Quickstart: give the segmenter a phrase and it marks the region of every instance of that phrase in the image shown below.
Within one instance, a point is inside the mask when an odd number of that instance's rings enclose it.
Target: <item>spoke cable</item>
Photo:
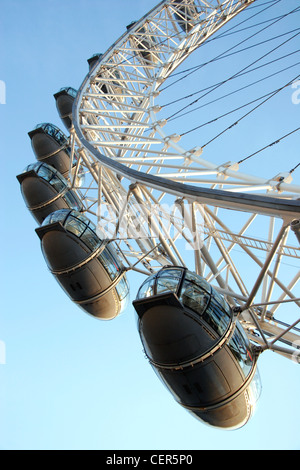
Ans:
[[[198,126],[184,133],[183,133],[179,135],[183,136],[194,131],[206,126],[207,125],[214,123],[220,119],[227,116],[248,106],[267,97],[271,97],[273,96],[287,86],[286,84],[282,89],[282,87],[272,91],[252,100],[233,109],[229,111]],[[258,106],[253,109],[249,112],[253,112],[254,110],[258,108]],[[232,124],[228,129],[232,128],[233,126]],[[268,100],[265,100],[262,104],[266,102]],[[239,121],[233,124],[236,125]],[[288,83],[291,84],[291,82]],[[248,112],[247,115],[249,114]],[[204,147],[203,145],[202,148]]]
[[[168,121],[172,121],[177,119],[183,116],[194,112],[211,104],[221,100],[239,92],[259,83],[275,76],[279,74],[297,66],[300,65],[300,62],[296,62],[295,64],[289,66],[272,73],[262,78],[241,87],[224,95],[222,95],[206,103],[178,115]],[[292,55],[292,54],[300,52],[300,49],[290,54],[288,54],[288,56]],[[244,73],[246,74],[258,68],[254,68],[247,72]],[[208,88],[201,90],[204,91]],[[283,56],[284,58],[287,56]],[[262,67],[261,65],[259,68]],[[264,66],[266,65],[265,63]]]
[[[198,70],[204,67],[204,66],[217,60],[230,51],[234,49],[240,45],[241,44],[251,39],[272,26],[288,16],[289,15],[296,12],[300,11],[300,7],[296,7],[295,9],[285,14],[275,18],[273,22],[264,27],[260,30],[256,32],[249,36],[239,43],[236,44],[212,59],[206,63],[202,64],[199,65],[190,72],[183,76],[184,77],[179,78],[170,84],[161,89],[161,91],[163,91],[177,83],[187,77],[194,73]]]
[[[283,0],[278,0],[270,6],[254,15],[249,17],[243,21],[233,26],[226,31],[224,32],[209,38],[200,46],[202,47],[217,39],[221,39],[226,36],[236,33],[231,31],[237,27],[253,18],[264,11],[282,1]],[[197,65],[189,68],[178,72],[172,73],[172,77],[174,77],[180,74],[188,72],[197,68],[203,64],[199,64]],[[243,10],[243,12],[251,10],[249,9],[251,8],[258,7],[258,5],[252,5],[252,6],[245,10]],[[249,27],[252,28],[258,26],[259,26],[263,23],[257,23]],[[278,18],[274,18],[269,20],[268,21],[273,21],[273,20]],[[168,84],[168,86],[162,89],[163,90],[169,86]],[[169,85],[172,87],[173,83]],[[240,30],[238,32],[242,31],[244,30]]]
[[[277,144],[286,138],[300,130],[300,127],[299,127],[294,130],[286,134],[275,141],[269,144],[255,152],[242,159],[238,162],[240,164],[251,158],[261,152],[268,148],[273,146]],[[295,168],[290,171],[290,173],[294,171],[300,164],[300,162]]]
[[[226,54],[228,55],[223,55],[215,57],[214,59],[209,61],[190,68],[185,70],[185,72],[188,71],[192,70],[197,69],[197,71],[200,66],[203,67],[211,63],[212,62],[224,59],[253,48],[262,45],[279,38],[295,32],[300,30],[300,27],[289,31],[265,40],[246,47],[237,51]],[[180,99],[180,100],[185,99],[191,96],[192,95],[188,95],[186,96]],[[174,102],[172,102],[161,106],[164,107],[168,106]],[[199,93],[201,91],[198,91],[193,94]],[[178,72],[178,74],[179,74],[184,72]],[[172,76],[173,76],[177,74],[172,74]]]
[[[291,169],[289,173],[292,174],[300,165],[300,161],[295,167]]]
[[[241,69],[241,70],[237,72],[228,78],[220,82],[211,89],[192,102],[183,107],[179,110],[167,118],[167,120],[171,119],[182,111],[186,109],[196,103],[201,99],[224,84],[227,83],[232,80],[238,76],[239,76],[250,67],[254,65],[287,43],[296,37],[299,36],[300,32],[297,32],[296,34],[271,50],[261,56],[257,59]]]
[[[202,146],[202,148],[206,147],[209,144],[225,133],[227,131],[231,129],[241,122],[244,119],[264,104],[279,93],[281,91],[292,84],[292,83],[300,77],[300,75],[298,75],[298,76],[289,81],[289,82],[280,88],[276,90],[269,96],[264,100],[241,117],[235,122],[226,128]],[[185,133],[181,135],[185,135],[191,132],[192,131],[188,131]]]

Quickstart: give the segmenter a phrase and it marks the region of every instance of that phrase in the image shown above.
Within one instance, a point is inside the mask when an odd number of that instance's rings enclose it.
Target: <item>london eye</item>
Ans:
[[[36,230],[49,269],[72,301],[90,315],[105,320],[112,320],[127,308],[130,294],[127,272],[137,272],[145,277],[133,304],[136,311],[139,332],[147,359],[179,404],[206,423],[226,429],[234,429],[246,424],[253,412],[260,392],[259,358],[267,349],[297,363],[300,340],[299,295],[297,288],[300,272],[295,266],[299,258],[300,212],[296,148],[299,125],[286,129],[283,119],[275,120],[274,132],[248,133],[249,121],[262,128],[270,113],[280,113],[276,99],[283,93],[296,89],[299,78],[295,50],[299,28],[289,29],[287,20],[300,9],[286,9],[280,16],[272,13],[277,1],[163,0],[143,17],[127,25],[124,34],[105,52],[97,53],[88,59],[88,72],[78,90],[69,86],[59,89],[54,97],[65,132],[52,123],[38,124],[29,134],[37,162],[29,165],[18,177],[25,203],[39,225]],[[266,154],[268,174],[261,173],[261,159]],[[199,63],[190,67],[189,58],[198,53]],[[221,67],[229,57],[232,61],[230,67]]]

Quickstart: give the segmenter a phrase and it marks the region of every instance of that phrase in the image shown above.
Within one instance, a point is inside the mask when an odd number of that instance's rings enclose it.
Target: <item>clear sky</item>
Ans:
[[[1,0],[1,55],[0,78],[6,85],[6,104],[0,104],[2,181],[0,187],[2,205],[1,228],[1,278],[0,345],[6,347],[5,364],[0,364],[0,449],[7,449],[233,449],[300,449],[300,408],[299,403],[300,369],[296,364],[270,352],[264,353],[258,361],[263,390],[255,416],[245,427],[238,431],[226,432],[210,428],[197,421],[178,405],[159,381],[144,357],[136,326],[135,316],[131,302],[125,313],[112,322],[100,322],[86,315],[69,300],[48,271],[40,250],[40,242],[35,232],[36,224],[24,205],[16,177],[28,164],[35,161],[27,133],[39,122],[51,122],[64,129],[56,110],[53,94],[64,86],[79,87],[88,70],[87,59],[96,52],[103,52],[119,37],[130,22],[141,17],[156,4],[155,0]],[[132,301],[143,278],[130,275]],[[289,109],[299,121],[300,105],[291,104]],[[297,0],[284,0],[283,3],[296,7]]]

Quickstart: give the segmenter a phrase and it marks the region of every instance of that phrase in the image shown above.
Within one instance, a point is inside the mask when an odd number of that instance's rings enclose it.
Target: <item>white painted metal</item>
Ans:
[[[205,159],[205,148],[186,149],[181,146],[179,134],[167,135],[164,131],[165,121],[159,119],[159,108],[156,103],[160,87],[169,75],[197,48],[225,24],[256,0],[164,0],[127,31],[101,58],[86,77],[78,93],[73,111],[73,127],[71,137],[79,158],[75,172],[82,165],[86,172],[85,186],[76,187],[76,172],[73,176],[73,185],[84,202],[87,212],[106,228],[107,236],[117,240],[120,254],[127,268],[148,274],[167,264],[184,265],[202,275],[225,295],[230,304],[241,311],[240,318],[251,339],[265,349],[269,348],[296,360],[300,339],[297,310],[300,305],[295,289],[300,276],[293,270],[285,269],[287,262],[297,262],[300,253],[298,240],[289,225],[300,217],[299,193],[300,186],[292,183],[287,175],[271,175],[268,179],[243,173],[236,162],[226,161],[221,165]],[[274,318],[280,311],[283,316]]]

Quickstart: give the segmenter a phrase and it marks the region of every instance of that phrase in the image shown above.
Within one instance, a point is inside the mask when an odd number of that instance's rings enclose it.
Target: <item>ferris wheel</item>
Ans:
[[[266,9],[277,2],[260,2],[256,0],[163,0],[144,17],[128,25],[124,34],[103,54],[97,54],[89,59],[89,71],[78,91],[67,86],[55,94],[58,112],[70,135],[66,136],[60,129],[49,123],[39,124],[29,135],[38,161],[18,176],[27,205],[40,226],[37,231],[48,266],[72,300],[90,314],[103,319],[112,319],[127,307],[130,287],[126,277],[128,271],[142,273],[145,278],[134,304],[139,320],[140,335],[149,361],[177,400],[196,416],[212,425],[232,428],[247,423],[259,391],[256,366],[259,355],[267,349],[298,362],[300,339],[300,295],[296,293],[300,272],[289,269],[289,263],[296,263],[300,253],[300,186],[293,182],[294,167],[288,172],[285,168],[265,176],[244,171],[243,163],[254,155],[288,138],[300,128],[281,134],[278,139],[236,161],[232,160],[228,148],[220,154],[208,151],[209,144],[252,114],[247,110],[240,118],[207,138],[207,142],[191,147],[185,145],[189,132],[174,131],[171,121],[197,103],[200,95],[175,113],[165,116],[160,100],[170,86],[188,76],[194,69],[175,72],[193,52],[214,40],[219,31],[246,10],[259,7]],[[214,90],[242,75],[259,62],[255,59],[211,85]],[[257,100],[251,100],[253,112],[295,81],[297,76]],[[200,377],[209,385],[219,380],[219,391],[211,385],[203,392]],[[187,89],[186,99],[193,96]],[[233,417],[233,407],[239,410]],[[201,96],[207,93],[202,86]]]

